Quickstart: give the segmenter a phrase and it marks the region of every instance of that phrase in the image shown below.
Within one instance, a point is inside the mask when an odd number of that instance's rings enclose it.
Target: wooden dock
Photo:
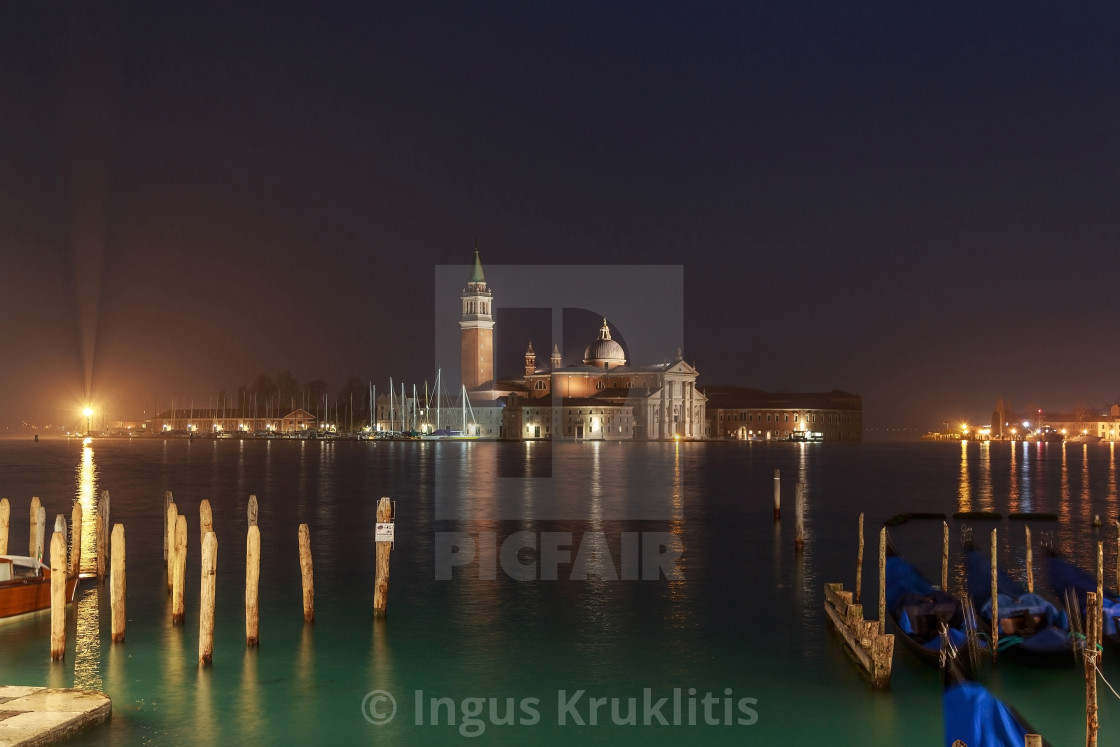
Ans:
[[[0,747],[26,747],[51,744],[73,735],[89,726],[103,722],[111,715],[111,699],[103,693],[91,690],[65,689],[25,686],[0,686]]]
[[[843,583],[827,583],[824,588],[825,598],[824,607],[831,624],[840,634],[850,655],[875,688],[882,689],[889,688],[894,644],[894,634],[881,633],[879,622],[864,620],[863,604],[853,604],[851,592],[843,590]]]

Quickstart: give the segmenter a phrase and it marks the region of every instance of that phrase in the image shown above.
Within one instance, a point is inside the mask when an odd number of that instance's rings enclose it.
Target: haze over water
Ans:
[[[1105,541],[1106,576],[1115,579],[1117,492],[1116,446],[1010,443],[699,443],[553,444],[547,456],[538,444],[152,440],[0,442],[0,494],[12,502],[10,552],[24,552],[30,496],[39,495],[51,519],[80,498],[89,516],[101,490],[111,491],[113,521],[125,524],[128,550],[128,623],[126,643],[111,645],[107,587],[84,579],[70,614],[66,660],[49,662],[49,612],[0,623],[0,668],[2,683],[103,689],[114,699],[112,722],[82,734],[79,743],[164,742],[392,742],[436,745],[469,738],[457,707],[455,726],[433,725],[427,708],[417,722],[416,698],[483,699],[481,742],[506,744],[637,741],[659,744],[816,744],[826,735],[839,745],[942,743],[939,676],[896,646],[892,690],[877,694],[862,680],[824,624],[822,586],[831,580],[854,586],[857,516],[866,512],[864,602],[872,610],[876,584],[874,538],[882,521],[899,512],[977,510],[1054,512],[1061,521],[1032,523],[1035,537],[1050,530],[1058,547],[1087,567],[1097,538]],[[517,531],[573,533],[572,557],[584,532],[602,532],[618,570],[623,532],[670,533],[680,536],[682,580],[569,580],[570,565],[559,564],[558,580],[514,581],[496,566],[493,579],[481,578],[478,562],[455,569],[453,580],[436,580],[435,556],[441,532],[506,538]],[[1016,707],[1055,745],[1083,740],[1084,685],[1081,670],[1037,671],[1003,662],[984,682]],[[214,666],[197,668],[199,572],[198,505],[209,498],[220,545]],[[163,490],[171,490],[189,526],[185,627],[171,627],[162,554]],[[244,649],[244,564],[247,497],[258,495],[262,538],[261,647]],[[374,504],[384,494],[398,502],[387,619],[372,621]],[[448,519],[444,509],[493,509],[494,481],[514,465],[551,478],[548,506],[540,493],[509,514],[504,506],[483,519]],[[941,522],[912,522],[891,530],[896,545],[932,578],[938,576]],[[303,625],[296,527],[310,524],[316,584],[316,623]],[[973,524],[978,538],[999,527],[1003,562],[1015,578],[1023,578],[1023,526],[1005,521]],[[367,722],[364,698],[377,689],[396,698],[396,717],[384,726]],[[674,689],[682,694],[681,726],[642,725],[646,688],[671,723]],[[793,553],[794,483],[807,485],[806,551]],[[754,724],[724,724],[724,702],[753,698]],[[1120,723],[1120,706],[1101,688],[1102,744]],[[717,726],[704,726],[703,704],[688,726],[688,698],[718,697]],[[959,523],[952,520],[952,590],[964,582]],[[561,690],[569,700],[581,689],[576,709],[586,725],[559,724]],[[783,521],[771,519],[773,469],[782,471]],[[625,714],[634,697],[637,725],[612,725],[612,697]],[[533,697],[539,721],[529,725],[521,702]],[[589,700],[608,698],[591,726]],[[1044,565],[1036,543],[1036,580],[1044,586]],[[1107,656],[1103,673],[1112,680],[1120,671]],[[632,511],[653,504],[654,519]],[[1096,513],[1106,524],[1098,533],[1090,525]],[[92,570],[93,556],[83,553],[83,570]],[[497,725],[508,714],[522,725]]]

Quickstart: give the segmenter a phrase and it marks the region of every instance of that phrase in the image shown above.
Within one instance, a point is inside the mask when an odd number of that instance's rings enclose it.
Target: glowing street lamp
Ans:
[[[87,430],[86,432],[88,436],[91,431],[90,421],[93,411],[91,407],[86,407],[83,409],[83,413],[86,417],[87,421]]]

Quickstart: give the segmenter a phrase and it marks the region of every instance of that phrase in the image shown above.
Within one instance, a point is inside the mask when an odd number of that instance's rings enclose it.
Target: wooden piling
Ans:
[[[174,543],[171,535],[174,530],[173,526],[169,528],[168,523],[168,508],[174,502],[172,492],[167,489],[164,493],[163,516],[164,527],[163,548],[163,557],[166,565],[169,561],[169,552]]]
[[[388,593],[390,578],[390,556],[392,543],[387,541],[376,541],[374,617],[378,618],[386,615]],[[376,514],[376,520],[378,524],[387,523],[392,520],[392,505],[389,497],[380,497]]]
[[[216,563],[218,544],[214,531],[210,531],[204,537],[202,547],[201,578],[200,609],[199,654],[199,664],[204,666],[211,664],[213,653],[214,622],[216,591]]]
[[[1025,557],[1026,573],[1027,591],[1032,594],[1034,590],[1033,559],[1031,533],[1029,527],[1025,526]]]
[[[886,600],[886,594],[885,590],[886,584],[886,527],[882,527],[880,531],[879,562],[879,588],[878,611],[879,615],[878,622],[878,631],[880,635],[885,634]]]
[[[57,661],[64,658],[66,646],[66,617],[65,613],[67,580],[66,543],[61,533],[53,533],[50,548],[51,587],[51,661]]]
[[[119,523],[113,527],[111,538],[111,560],[110,583],[111,615],[111,634],[113,643],[125,641],[126,615],[126,607],[125,603],[126,591],[125,533],[123,525]]]
[[[183,624],[185,619],[184,592],[187,555],[187,525],[186,516],[178,515],[175,521],[175,540],[173,556],[174,561],[173,576],[172,611],[172,621],[173,625]]]
[[[994,664],[997,658],[999,631],[998,600],[998,557],[997,530],[993,529],[991,533],[991,547],[990,551],[991,559],[991,599],[992,603],[991,616],[992,623],[991,630],[991,655]]]
[[[1097,676],[1096,672],[1100,619],[1100,599],[1095,592],[1088,592],[1086,604],[1086,621],[1085,664],[1084,668],[1086,691],[1086,747],[1096,747],[1099,727],[1096,682]]]
[[[255,523],[249,526],[247,536],[245,609],[246,617],[246,647],[256,647],[259,643],[259,582],[260,560],[260,529]],[[255,498],[250,502],[255,504]]]
[[[35,545],[35,557],[41,560],[47,560],[49,563],[48,549],[45,543],[46,517],[46,512],[45,507],[39,506],[37,513],[34,529],[36,538]]]
[[[0,498],[0,555],[4,555],[8,554],[8,542],[10,526],[10,504],[7,498]]]
[[[68,534],[66,518],[61,514],[57,514],[53,531],[62,534],[64,542],[68,542]]]
[[[299,556],[302,580],[303,611],[305,623],[314,623],[314,589],[312,556],[310,542],[309,528],[307,524],[300,524],[298,529],[299,545]]]
[[[799,553],[804,550],[804,483],[799,481],[795,487],[795,552]]]
[[[259,511],[257,498],[254,493],[249,496],[247,512],[248,526],[258,526],[258,515]]]
[[[1025,747],[1043,747],[1043,741],[1041,735],[1035,734],[1026,734],[1024,743]]]
[[[83,510],[80,501],[75,500],[72,510],[71,524],[72,532],[70,564],[70,575],[76,577],[80,574],[81,566],[82,533],[83,517]]]
[[[861,604],[862,579],[862,573],[864,549],[864,513],[861,511],[858,521],[858,537],[857,564],[854,597],[854,604]]]
[[[34,558],[42,558],[38,551],[40,548],[39,537],[39,533],[37,527],[39,510],[41,503],[40,498],[34,495],[31,500],[29,512],[29,534],[28,555]]]
[[[206,534],[213,531],[213,518],[211,506],[208,499],[203,499],[200,503],[199,509],[200,523],[200,543],[205,541]]]
[[[167,563],[167,579],[168,593],[172,593],[175,574],[175,554],[177,550],[176,533],[177,535],[177,519],[179,515],[177,511],[177,507],[172,498],[166,508],[165,515],[165,525],[167,532],[165,539],[165,543],[168,548]]]
[[[948,572],[949,536],[949,529],[946,521],[943,521],[943,541],[941,571],[941,589],[947,592]]]
[[[102,490],[98,501],[96,530],[97,538],[97,581],[104,581],[107,570],[109,550],[108,543],[109,537],[110,499],[109,490]]]
[[[879,634],[877,622],[865,620],[862,605],[852,603],[852,594],[843,590],[843,584],[829,582],[825,587],[825,609],[829,623],[840,635],[853,660],[870,681],[874,688],[880,689],[889,687],[893,656],[894,634]]]
[[[780,469],[775,469],[774,472],[773,495],[773,517],[775,521],[780,520]]]

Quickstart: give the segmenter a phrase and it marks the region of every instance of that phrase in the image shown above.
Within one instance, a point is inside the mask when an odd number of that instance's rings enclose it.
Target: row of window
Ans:
[[[826,413],[806,413],[804,423],[821,423],[840,424],[856,422],[855,417],[849,414]],[[726,420],[730,422],[755,422],[755,413],[741,413],[728,413]],[[790,422],[790,412],[783,413],[765,413],[765,422]],[[799,413],[793,413],[792,422],[799,423]],[[721,410],[718,417],[719,421],[724,421],[724,414]],[[758,417],[758,423],[763,422],[763,416],[759,412]]]

